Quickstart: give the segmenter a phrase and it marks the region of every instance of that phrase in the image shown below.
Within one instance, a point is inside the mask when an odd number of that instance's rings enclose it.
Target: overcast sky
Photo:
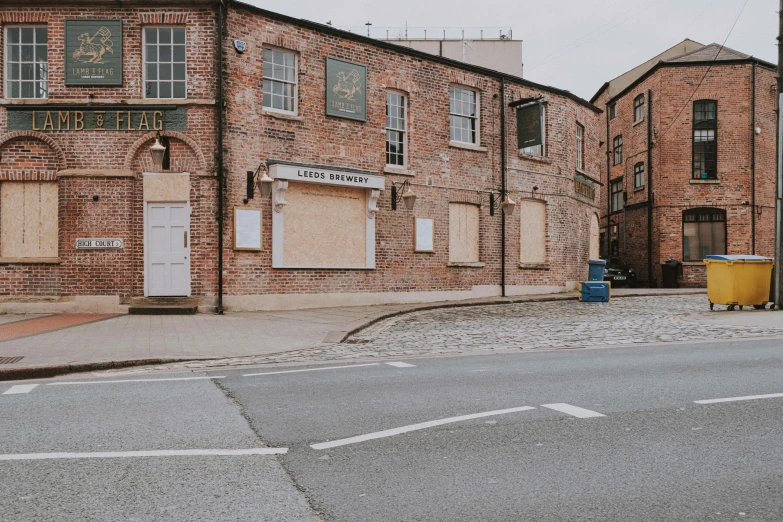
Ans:
[[[355,32],[365,31],[364,24],[369,21],[375,30],[385,35],[384,27],[405,27],[458,28],[512,28],[514,39],[523,39],[524,78],[568,90],[589,99],[603,83],[638,65],[687,37],[704,44],[724,41],[745,0],[493,0],[466,1],[456,0],[243,0],[265,9],[322,23],[329,21],[338,28],[352,27]],[[773,63],[777,63],[778,0],[748,0],[746,5],[725,46]]]

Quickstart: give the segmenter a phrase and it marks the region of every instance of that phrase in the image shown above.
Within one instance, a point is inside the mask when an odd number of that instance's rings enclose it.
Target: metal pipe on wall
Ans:
[[[756,66],[754,61],[751,65],[752,76],[751,74],[751,165],[751,253],[755,255],[756,237],[756,205],[755,182],[755,126],[756,120],[755,116],[756,94]]]
[[[647,95],[647,163],[646,167],[647,183],[648,214],[647,218],[647,243],[648,265],[648,272],[647,276],[648,282],[648,287],[656,287],[658,282],[654,282],[653,273],[653,241],[652,237],[653,227],[653,176],[652,153],[653,142],[652,137],[652,91],[648,88]]]
[[[500,116],[501,130],[501,191],[502,193],[501,198],[507,197],[506,194],[506,143],[505,110],[506,101],[505,92],[505,78],[501,76],[501,98],[500,102],[501,108]],[[501,296],[506,297],[506,217],[505,212],[501,212]]]
[[[216,313],[223,314],[223,251],[224,229],[224,193],[223,189],[224,179],[223,148],[223,115],[224,107],[223,84],[223,35],[224,15],[222,3],[217,6],[218,11],[217,24],[218,22],[217,54],[218,73],[217,90],[217,153],[218,210],[217,218],[218,222],[218,261],[217,265],[218,287]]]

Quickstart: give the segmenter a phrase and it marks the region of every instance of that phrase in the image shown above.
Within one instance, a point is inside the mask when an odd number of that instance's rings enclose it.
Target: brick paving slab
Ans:
[[[0,341],[4,341],[33,335],[103,320],[117,316],[117,314],[60,314],[29,319],[29,318],[8,322],[4,324],[0,324]],[[4,349],[0,346],[0,350]]]

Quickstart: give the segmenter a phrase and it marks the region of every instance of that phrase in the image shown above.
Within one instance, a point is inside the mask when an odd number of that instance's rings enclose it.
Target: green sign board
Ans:
[[[112,86],[122,85],[122,55],[123,49],[122,20],[66,20],[65,25],[65,85]]]
[[[115,132],[169,130],[187,130],[187,107],[155,108],[144,109],[123,107],[41,107],[33,109],[22,106],[17,107],[7,107],[7,127],[8,131],[22,130],[74,132],[85,131],[111,131]]]
[[[366,104],[367,71],[365,66],[352,63],[332,58],[326,58],[326,115],[362,121],[366,121]]]
[[[517,128],[518,148],[521,149],[541,145],[543,142],[542,123],[543,119],[543,106],[540,102],[522,107],[517,110]]]

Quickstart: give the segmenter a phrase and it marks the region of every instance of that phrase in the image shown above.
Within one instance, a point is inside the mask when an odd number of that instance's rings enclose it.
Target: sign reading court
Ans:
[[[112,238],[80,238],[76,240],[75,249],[121,249],[124,247],[124,243],[122,239]]]

